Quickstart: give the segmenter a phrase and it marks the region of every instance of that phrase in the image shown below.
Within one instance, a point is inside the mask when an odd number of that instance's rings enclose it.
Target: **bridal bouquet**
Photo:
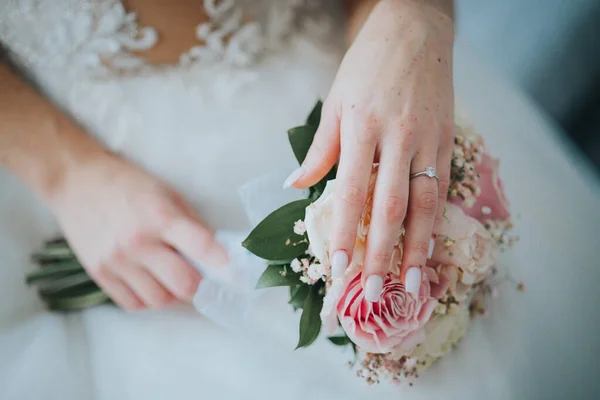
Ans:
[[[467,127],[457,124],[451,171],[451,182],[443,221],[435,233],[435,244],[432,256],[424,267],[418,297],[407,293],[400,278],[403,238],[402,234],[396,249],[396,262],[386,276],[379,301],[372,303],[365,300],[361,280],[364,256],[371,218],[373,186],[378,172],[378,165],[372,167],[369,195],[358,228],[353,257],[344,277],[333,279],[328,251],[333,211],[336,170],[335,166],[323,180],[310,188],[307,198],[294,201],[274,211],[255,227],[241,245],[266,262],[267,266],[258,281],[257,288],[289,286],[290,304],[295,310],[301,309],[298,348],[310,346],[323,330],[334,345],[352,347],[356,358],[352,365],[358,365],[358,375],[370,383],[377,383],[384,377],[396,382],[413,379],[452,349],[465,334],[473,316],[486,315],[484,299],[497,293],[496,263],[499,252],[512,244],[515,239],[510,232],[512,226],[509,209],[498,174],[499,162],[489,154],[480,136]],[[89,277],[64,239],[47,242],[42,252],[33,255],[40,268],[27,276],[27,283],[38,285],[41,298],[52,309],[65,310],[82,309],[110,301],[107,295]],[[321,107],[320,101],[310,114],[305,125],[289,130],[289,140],[298,162],[303,163],[319,124]],[[525,290],[520,282],[517,289]]]
[[[268,265],[258,282],[257,288],[289,286],[291,307],[302,310],[297,348],[309,346],[323,329],[333,344],[352,347],[359,365],[357,374],[369,383],[378,383],[383,377],[398,382],[412,379],[451,350],[465,334],[472,317],[486,313],[483,301],[487,295],[496,295],[497,289],[490,278],[496,274],[496,262],[499,252],[515,240],[509,232],[512,226],[508,205],[498,173],[499,162],[486,151],[482,138],[473,131],[457,124],[448,201],[442,223],[435,235],[435,249],[424,270],[418,297],[407,293],[400,277],[399,260],[384,279],[383,291],[379,301],[372,303],[365,300],[361,280],[363,261],[372,213],[372,202],[367,201],[360,220],[353,257],[344,277],[332,279],[330,259],[328,252],[336,174],[335,168],[320,182],[311,188],[307,199],[292,202],[274,211],[258,224],[242,245],[257,256],[266,260]],[[320,102],[311,113],[305,125],[289,130],[289,139],[298,162],[302,164],[320,121]],[[371,199],[378,168],[375,164],[372,169],[369,195]],[[402,236],[396,250],[401,261]]]

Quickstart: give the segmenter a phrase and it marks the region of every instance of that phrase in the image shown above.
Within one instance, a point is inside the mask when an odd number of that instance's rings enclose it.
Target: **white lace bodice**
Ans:
[[[198,206],[202,215],[217,227],[239,227],[246,224],[236,191],[238,186],[247,180],[274,169],[289,166],[293,159],[287,141],[286,129],[301,123],[317,98],[325,96],[340,57],[335,4],[326,10],[319,2],[306,0],[203,0],[198,0],[199,7],[204,6],[209,21],[197,26],[198,45],[183,53],[178,64],[169,66],[153,66],[134,54],[135,50],[146,49],[156,44],[159,35],[152,27],[138,26],[135,13],[127,13],[119,0],[5,0],[0,3],[0,39],[10,50],[12,59],[27,72],[45,94],[73,116],[90,132],[116,151],[141,164],[176,187]]]

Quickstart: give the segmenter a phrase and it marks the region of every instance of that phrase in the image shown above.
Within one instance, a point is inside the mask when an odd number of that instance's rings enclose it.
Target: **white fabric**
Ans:
[[[286,289],[270,290],[253,315],[252,329],[231,331],[219,327],[189,308],[131,315],[108,306],[66,316],[45,312],[33,292],[23,285],[23,274],[31,268],[27,256],[57,229],[47,210],[16,180],[0,170],[0,399],[161,399],[194,398],[221,399],[362,399],[431,398],[462,399],[581,398],[582,389],[599,388],[594,378],[598,345],[598,237],[600,222],[600,189],[584,166],[575,167],[575,159],[555,137],[556,131],[527,100],[486,70],[459,45],[456,54],[457,95],[494,152],[502,158],[502,173],[516,215],[522,242],[504,258],[513,275],[527,282],[528,292],[519,296],[508,284],[494,302],[488,318],[476,322],[461,347],[423,377],[415,387],[382,385],[368,388],[343,364],[352,357],[322,339],[309,349],[295,351],[298,317],[286,303]],[[286,33],[290,40],[284,47],[259,46],[266,50],[243,69],[231,61],[210,63],[205,60],[164,70],[149,68],[127,72],[84,67],[60,61],[74,53],[53,53],[63,67],[48,66],[47,39],[59,24],[73,35],[71,21],[80,19],[79,0],[4,0],[0,7],[0,34],[46,93],[80,120],[97,137],[175,186],[197,207],[201,215],[232,244],[236,232],[249,229],[238,190],[242,183],[277,169],[283,175],[294,165],[285,130],[302,122],[317,97],[326,95],[342,51],[323,47],[297,29]],[[96,7],[114,5],[115,1],[85,2]],[[295,1],[273,12],[289,12]],[[260,43],[269,43],[268,34]]]

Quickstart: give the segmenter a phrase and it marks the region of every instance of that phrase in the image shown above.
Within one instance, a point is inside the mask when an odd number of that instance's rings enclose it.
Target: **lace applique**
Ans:
[[[127,13],[120,0],[4,0],[9,17],[0,22],[0,35],[27,65],[52,66],[77,71],[124,74],[166,68],[151,65],[142,57],[136,56],[133,52],[152,48],[156,43],[159,35],[153,27],[138,27],[135,11]],[[244,67],[251,65],[266,51],[281,47],[288,35],[299,30],[328,32],[330,25],[324,18],[324,13],[318,11],[309,17],[310,11],[319,8],[319,1],[313,0],[203,0],[203,5],[209,20],[196,28],[196,35],[201,44],[180,55],[180,64],[169,67],[188,67],[196,63],[222,63],[227,66]],[[38,28],[44,30],[41,40],[22,40],[33,35],[25,31]],[[40,17],[47,21],[45,25],[39,21]]]
[[[122,69],[138,68],[144,64],[144,60],[131,54],[132,51],[151,48],[157,42],[157,32],[151,28],[138,29],[135,13],[127,13],[121,2],[113,0],[106,1],[82,0],[53,2],[36,0],[9,0],[5,6],[8,12],[0,23],[0,35],[9,45],[14,53],[27,65],[41,65],[45,67],[67,68],[71,70],[92,69],[103,71],[111,68]],[[28,30],[45,30],[36,36]]]

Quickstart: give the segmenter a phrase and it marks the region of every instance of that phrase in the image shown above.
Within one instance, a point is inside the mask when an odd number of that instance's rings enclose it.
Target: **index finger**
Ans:
[[[212,231],[208,228],[196,221],[191,219],[182,217],[174,221],[169,228],[164,231],[162,235],[162,240],[181,253],[194,261],[214,267],[225,265],[228,261],[228,256],[226,251],[216,240]]]

